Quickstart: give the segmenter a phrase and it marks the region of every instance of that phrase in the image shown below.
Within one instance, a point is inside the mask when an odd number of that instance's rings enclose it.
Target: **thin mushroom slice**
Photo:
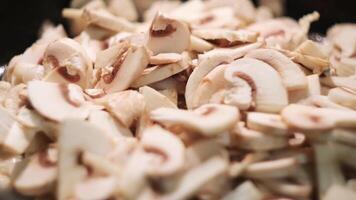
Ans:
[[[31,81],[28,85],[28,93],[31,104],[40,114],[46,118],[56,121],[60,121],[67,118],[85,119],[89,114],[89,106],[85,102],[82,91],[78,86],[74,85],[67,85],[67,86],[54,83],[45,82],[41,81]]]
[[[287,137],[271,135],[264,133],[252,130],[249,129],[245,127],[243,122],[241,122],[236,125],[234,136],[236,136],[236,138],[235,142],[237,147],[241,149],[247,150],[258,151],[267,151],[272,150],[281,149],[288,146],[288,139]]]
[[[342,55],[348,57],[352,57],[356,52],[356,39],[355,34],[356,28],[355,24],[347,23],[343,23],[341,24],[337,24],[330,28],[327,32],[327,38],[331,41],[335,48],[339,49],[340,50]]]
[[[247,53],[246,57],[254,58],[262,61],[265,62],[271,66],[278,71],[282,78],[284,86],[289,90],[293,90],[305,88],[307,87],[307,79],[305,75],[298,65],[296,64],[287,57],[281,53],[275,50],[271,49],[257,49]]]
[[[136,21],[138,17],[139,17],[135,6],[133,1],[129,0],[110,0],[108,3],[108,10],[112,13],[117,16],[123,17],[130,21]]]
[[[115,190],[116,184],[116,177],[112,177],[108,176],[110,177],[97,177],[89,178],[77,184],[75,188],[75,192],[74,196],[79,199],[108,199],[114,195],[116,188]]]
[[[295,173],[298,168],[299,168],[299,164],[297,158],[293,157],[288,157],[290,158],[282,158],[280,159],[267,161],[259,162],[249,165],[246,169],[243,175],[249,178],[255,178],[259,179],[266,178],[282,178],[287,177]]]
[[[146,109],[149,111],[151,111],[161,107],[173,108],[177,108],[176,104],[175,104],[168,98],[159,92],[150,87],[146,86],[139,88],[139,91],[143,96],[145,100],[146,105]]]
[[[97,68],[101,71],[101,78],[95,88],[103,88],[105,92],[110,93],[121,91],[127,89],[140,75],[144,70],[148,64],[149,60],[148,52],[145,47],[141,46],[132,46],[125,42],[105,50],[101,52],[97,55],[97,59],[95,63]]]
[[[100,132],[102,131],[88,122],[77,120],[68,120],[61,123],[59,138],[59,160],[58,171],[59,175],[58,182],[58,199],[66,199],[74,197],[75,191],[75,186],[79,183],[83,181],[89,176],[86,167],[82,165],[80,156],[85,152],[88,152],[103,156],[107,155],[113,148],[114,142]]]
[[[276,135],[285,136],[288,134],[288,127],[283,121],[281,116],[280,115],[264,113],[256,112],[249,112],[247,113],[247,117],[246,124],[247,122],[247,127],[254,130]]]
[[[232,83],[232,84],[236,83],[241,79],[246,81],[252,89],[252,92],[255,103],[255,111],[265,112],[276,113],[282,110],[286,106],[288,105],[288,100],[286,88],[283,85],[282,79],[280,77],[277,71],[267,64],[261,61],[255,59],[249,58],[243,58],[237,60],[230,64],[225,71],[225,79]]]
[[[190,45],[189,50],[199,52],[201,53],[206,52],[213,49],[214,47],[213,45],[206,41],[200,38],[193,35],[191,35],[190,40]]]
[[[90,81],[92,70],[92,64],[91,60],[83,48],[79,43],[74,40],[68,38],[64,38],[49,44],[44,54],[43,64],[47,73],[43,80],[51,82],[64,83],[74,83],[79,85],[84,88],[90,87]]]
[[[133,82],[131,86],[135,88],[141,87],[147,85],[158,82],[170,77],[183,71],[189,68],[190,66],[190,59],[186,52],[185,54],[184,52],[182,60],[176,63],[169,64],[163,65],[158,65],[153,67],[147,68],[142,72],[141,76],[140,76]]]
[[[284,195],[298,199],[301,198],[307,198],[311,196],[312,192],[312,186],[308,184],[302,184],[288,183],[288,182],[276,179],[267,179],[259,181],[265,186],[269,189],[279,194]]]
[[[307,88],[305,88],[297,90],[289,91],[288,94],[289,102],[292,103],[298,103],[308,98],[315,97],[313,96],[321,95],[321,86],[319,76],[320,75],[314,74],[312,75],[307,76],[307,79],[308,83]]]
[[[27,165],[24,169],[15,179],[13,184],[15,189],[22,194],[26,195],[33,196],[43,195],[48,193],[54,188],[55,182],[57,178],[57,153],[56,149],[51,149],[51,148],[41,152],[37,153],[31,157]]]
[[[262,43],[255,43],[251,44],[245,45],[232,49],[215,49],[204,54],[199,56],[199,61],[198,65],[194,70],[190,76],[186,85],[185,96],[186,103],[188,108],[191,109],[194,107],[193,104],[194,94],[197,88],[204,77],[217,66],[221,65],[221,63],[228,63],[232,62],[236,59],[243,57],[246,53],[254,49],[256,49],[262,46]]]
[[[148,33],[147,47],[152,51],[154,55],[161,53],[181,53],[189,48],[190,40],[190,31],[188,27],[185,23],[175,19],[166,16],[160,13],[159,12],[153,20]]]
[[[208,29],[197,29],[192,31],[193,35],[217,45],[217,46],[222,47],[229,47],[234,46],[240,44],[257,42],[258,33],[256,32],[249,31],[245,30],[240,30],[234,31],[226,29],[210,29],[206,28]]]
[[[226,131],[230,130],[239,119],[239,114],[238,109],[231,106],[215,104],[206,104],[194,110],[195,111],[180,110],[169,108],[160,108],[155,110],[151,112],[151,116],[152,120],[162,123],[169,126],[174,125],[180,125],[185,128],[198,132],[206,136],[213,136]]]
[[[135,26],[130,22],[126,19],[122,17],[118,17],[103,9],[96,9],[98,10],[92,9],[84,9],[83,14],[82,12],[82,17],[87,24],[90,24],[98,26],[111,31],[118,32],[125,31],[132,32],[135,30]]]
[[[351,111],[351,109],[340,105],[332,101],[326,96],[319,95],[315,95],[308,98],[299,102],[299,104],[313,106],[313,107],[326,108],[336,109],[345,110]]]
[[[154,126],[147,128],[143,131],[141,141],[140,141],[144,150],[148,152],[152,152],[153,154],[157,154],[164,161],[156,163],[150,163],[147,173],[152,176],[156,177],[157,176],[168,176],[176,174],[182,170],[184,166],[185,158],[185,148],[183,142],[176,136],[170,132],[165,130],[158,126]]]
[[[173,53],[162,53],[150,57],[150,59],[149,63],[152,65],[160,65],[165,64],[176,63],[182,60],[183,59],[181,54]]]
[[[356,77],[351,76],[349,77],[331,76],[327,76],[329,77],[321,78],[321,83],[327,86],[332,87],[340,87],[352,90],[352,91],[356,91]]]
[[[337,87],[339,88],[334,88],[330,90],[328,94],[328,98],[334,102],[343,106],[356,110],[356,92],[354,91],[343,88]]]
[[[335,128],[337,129],[333,129],[331,133],[331,139],[334,141],[342,143],[351,145],[352,146],[356,146],[356,131],[352,129],[347,129]]]
[[[223,197],[222,200],[236,200],[238,199],[259,200],[263,199],[263,193],[250,181],[246,181],[244,182],[238,186],[232,191]]]
[[[281,115],[283,119],[288,125],[291,128],[304,131],[325,131],[336,127],[355,128],[356,126],[356,111],[341,110],[326,108],[317,108],[303,105],[291,104],[281,111]]]
[[[333,200],[338,199],[351,200],[356,198],[356,193],[355,191],[348,188],[344,186],[338,185],[333,185],[333,186],[329,188],[325,195],[324,200]]]

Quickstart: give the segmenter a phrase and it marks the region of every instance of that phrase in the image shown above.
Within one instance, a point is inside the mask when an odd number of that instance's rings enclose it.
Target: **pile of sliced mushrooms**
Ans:
[[[40,199],[71,200],[75,199],[160,200],[184,200],[189,199],[212,200],[244,200],[289,199],[352,200],[356,198],[356,24],[336,24],[328,30],[326,36],[309,37],[310,24],[319,19],[319,13],[315,12],[306,15],[297,21],[287,17],[281,17],[284,8],[276,1],[262,1],[258,7],[248,0],[192,0],[187,2],[156,0],[83,0],[74,2],[62,11],[69,24],[68,34],[61,25],[44,24],[40,38],[22,54],[11,59],[0,84],[0,188]]]

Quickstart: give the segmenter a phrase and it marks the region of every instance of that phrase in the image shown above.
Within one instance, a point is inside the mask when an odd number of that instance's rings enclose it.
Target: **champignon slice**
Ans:
[[[111,93],[121,91],[127,89],[140,75],[149,63],[149,58],[148,53],[145,47],[141,46],[130,46],[127,42],[123,42],[101,52],[97,55],[97,59],[95,63],[97,68],[101,70],[101,78],[98,83],[96,87],[99,88],[103,88],[107,93]]]
[[[72,198],[75,196],[75,189],[76,185],[82,182],[88,177],[88,173],[86,167],[82,165],[80,156],[85,152],[88,152],[103,156],[107,155],[113,148],[114,143],[111,139],[105,136],[105,134],[101,133],[101,129],[87,122],[79,120],[66,120],[60,124],[60,132],[58,141],[59,149],[59,160],[58,171],[59,175],[58,182],[58,190],[57,198],[62,200]]]
[[[248,43],[253,43],[257,41],[258,34],[259,33],[245,30],[240,30],[234,31],[226,29],[197,29],[192,31],[192,34],[200,38],[208,41],[220,47],[229,47],[241,44]]]
[[[307,87],[307,80],[305,75],[298,65],[296,64],[287,57],[281,53],[275,50],[271,49],[257,49],[247,53],[246,57],[254,58],[262,61],[265,62],[271,66],[276,70],[278,71],[282,78],[283,83],[285,87],[289,90],[293,90],[305,88]]]
[[[345,88],[343,88],[337,87],[339,88],[334,88],[330,90],[328,94],[328,98],[334,102],[346,107],[356,110],[356,92]]]
[[[354,111],[341,110],[326,108],[317,108],[303,105],[291,104],[282,110],[281,115],[283,119],[288,125],[290,127],[298,130],[309,131],[323,131],[331,129],[336,127],[355,128],[356,126],[356,112]]]
[[[29,162],[23,171],[18,175],[14,181],[14,188],[20,193],[25,195],[34,196],[43,195],[49,193],[53,189],[55,182],[57,178],[57,156],[56,158],[57,153],[56,149],[48,149],[45,151],[37,153],[30,158]],[[52,154],[56,156],[48,155]]]
[[[312,96],[300,102],[300,104],[305,105],[307,105],[322,108],[327,108],[343,110],[351,111],[351,109],[347,107],[341,106],[341,105],[336,103],[332,101],[326,96],[318,95],[314,95],[316,96]]]
[[[327,76],[329,77],[321,78],[321,83],[327,86],[332,87],[340,87],[349,89],[353,91],[356,91],[356,77],[351,77],[353,76],[348,77],[332,76]]]
[[[299,168],[299,164],[297,158],[293,157],[289,157],[287,158],[283,158],[275,160],[265,161],[259,162],[249,165],[246,169],[244,173],[244,176],[251,178],[280,178],[287,177],[295,173],[298,168]]]
[[[143,96],[145,100],[146,105],[146,109],[149,111],[151,111],[161,107],[176,108],[177,108],[176,104],[175,104],[168,98],[159,92],[150,87],[146,86],[139,88],[139,91]]]
[[[194,94],[199,84],[206,75],[214,68],[222,63],[229,63],[235,60],[244,56],[248,52],[261,46],[262,46],[262,43],[254,43],[231,49],[216,49],[208,52],[200,56],[199,57],[199,61],[198,66],[194,70],[190,76],[186,85],[185,96],[187,106],[189,109],[193,108],[193,104]]]
[[[234,189],[234,190],[227,194],[221,199],[224,200],[235,200],[239,199],[258,200],[263,199],[263,193],[250,181],[245,181]]]
[[[264,113],[254,112],[250,112],[248,113],[247,114],[247,127],[254,130],[270,134],[273,134],[282,136],[286,136],[287,133],[288,135],[288,129],[287,125],[283,122],[282,118],[280,115]]]
[[[252,93],[255,103],[255,107],[256,111],[276,113],[282,110],[286,106],[288,105],[288,100],[286,88],[283,85],[282,79],[280,77],[277,71],[276,71],[269,65],[261,61],[255,59],[249,58],[243,58],[235,61],[229,65],[225,71],[225,79],[233,84],[241,79],[246,81],[252,89]]]
[[[122,17],[117,17],[112,14],[109,12],[103,9],[84,9],[83,13],[82,14],[82,18],[85,20],[87,24],[90,24],[98,26],[111,31],[118,32],[125,31],[132,32],[135,30],[135,26],[130,22],[126,19]]]
[[[193,35],[191,35],[190,40],[190,45],[189,50],[194,51],[201,53],[203,53],[213,49],[214,47],[213,45],[206,41],[200,38]]]
[[[117,16],[123,17],[130,21],[134,21],[137,20],[138,16],[138,14],[135,6],[133,1],[131,0],[110,0],[108,3],[108,10],[112,13]]]
[[[356,39],[355,35],[356,27],[354,24],[348,23],[344,23],[342,24],[337,24],[330,28],[327,32],[327,36],[328,38],[336,48],[340,49],[342,55],[348,57],[352,57],[356,52]]]
[[[44,79],[45,81],[61,83],[74,83],[79,85],[84,88],[90,87],[90,80],[92,73],[92,64],[91,60],[88,56],[83,48],[79,43],[72,39],[67,38],[63,38],[52,43],[48,45],[44,55],[43,62],[46,72],[50,72]]]
[[[169,126],[174,125],[179,125],[184,128],[192,130],[200,133],[207,136],[213,136],[226,131],[230,130],[239,119],[239,114],[238,109],[231,106],[215,104],[207,104],[198,108],[193,111],[181,110],[169,108],[160,108],[155,110],[151,112],[151,118],[155,121]]]
[[[15,64],[14,67],[12,74],[12,78],[11,82],[16,85],[16,84],[23,83],[27,84],[26,83],[32,80],[40,80],[44,77],[45,73],[44,67],[42,65],[27,63],[23,63],[19,62]]]
[[[331,133],[331,138],[335,141],[346,144],[353,146],[355,146],[356,144],[356,135],[354,130],[353,129],[349,129],[337,128],[335,129],[333,129]]]
[[[116,182],[117,182],[115,177],[94,177],[85,180],[77,184],[75,188],[75,195],[74,193],[75,198],[82,199],[108,199],[113,196],[114,193],[116,189]]]
[[[307,76],[308,85],[307,88],[300,89],[291,91],[288,92],[289,103],[297,103],[306,99],[314,96],[321,95],[321,86],[319,76],[320,75],[314,74],[312,75]]]
[[[154,126],[147,128],[143,131],[141,141],[142,146],[146,152],[150,152],[154,154],[158,154],[162,161],[157,163],[151,163],[148,168],[148,174],[152,176],[169,176],[175,174],[179,172],[183,169],[185,162],[185,148],[183,142],[176,136],[170,132],[165,130],[158,126]]]
[[[340,199],[351,200],[356,198],[356,193],[355,191],[348,188],[344,186],[340,185],[332,185],[327,191],[324,197],[324,200],[331,200]]]
[[[273,192],[290,197],[297,198],[295,199],[302,198],[309,198],[312,193],[312,186],[309,184],[302,184],[290,183],[287,181],[280,180],[276,179],[263,179],[265,180],[261,180],[261,183]]]
[[[160,13],[159,12],[153,20],[148,33],[147,47],[152,51],[154,55],[161,53],[181,53],[189,48],[190,40],[190,31],[187,25],[180,21],[166,16]]]
[[[288,146],[288,138],[286,137],[281,136],[271,135],[268,133],[264,133],[257,131],[251,130],[245,127],[244,123],[242,122],[241,122],[236,125],[236,127],[234,131],[234,136],[236,136],[236,138],[235,142],[237,147],[241,149],[255,151],[267,151],[272,150],[281,149],[287,146]]]
[[[173,53],[163,53],[152,56],[151,55],[149,63],[152,65],[160,65],[165,64],[176,63],[182,60],[183,59],[181,54]]]
[[[164,65],[158,65],[153,67],[147,68],[142,72],[141,76],[136,79],[132,84],[131,86],[135,88],[141,87],[147,85],[163,80],[172,76],[189,68],[190,64],[190,59],[189,57],[185,52],[181,61],[177,63],[168,64]]]
[[[67,85],[67,86],[54,83],[45,82],[41,81],[31,81],[28,85],[28,94],[31,104],[40,114],[46,118],[56,121],[61,121],[66,118],[85,119],[89,114],[89,107],[85,104],[83,94],[80,88],[74,85]]]
[[[144,112],[145,108],[145,100],[143,95],[136,91],[132,90],[128,90],[120,92],[111,94],[104,97],[100,99],[98,99],[95,101],[105,106],[108,111],[113,114],[114,117],[120,121],[124,126],[124,127],[129,128],[134,121],[138,119],[140,115]]]

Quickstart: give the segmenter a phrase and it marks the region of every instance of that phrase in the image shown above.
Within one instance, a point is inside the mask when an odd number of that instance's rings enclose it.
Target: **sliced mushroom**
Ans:
[[[281,149],[287,146],[288,146],[288,138],[286,137],[281,136],[271,135],[267,133],[263,133],[258,131],[251,130],[245,127],[244,123],[242,122],[241,122],[236,125],[236,127],[234,131],[234,136],[236,136],[236,138],[235,142],[237,147],[241,149],[247,150],[258,151],[267,151],[272,150]]]
[[[355,199],[356,197],[356,192],[352,190],[345,187],[346,186],[337,185],[333,185],[333,186],[329,188],[329,189],[326,193],[324,197],[324,200],[344,199],[347,200]]]
[[[313,96],[321,95],[321,86],[319,76],[320,75],[315,74],[307,76],[307,81],[308,83],[307,88],[300,89],[291,91],[288,92],[289,103],[297,103],[304,100],[308,98],[313,98]]]
[[[169,88],[160,90],[157,91],[166,97],[176,106],[177,106],[178,102],[178,92],[176,88]]]
[[[331,138],[335,141],[342,143],[347,144],[354,146],[356,145],[356,137],[355,130],[351,129],[344,129],[338,128],[333,130],[332,130],[331,134]]]
[[[110,0],[108,3],[108,10],[112,13],[117,16],[123,17],[130,21],[134,21],[137,20],[138,16],[138,14],[137,12],[134,4],[133,1],[129,0]]]
[[[89,114],[89,106],[85,104],[83,94],[81,90],[78,86],[74,85],[67,85],[67,86],[54,83],[50,83],[41,81],[31,81],[28,85],[28,93],[31,104],[40,114],[46,118],[56,121],[61,121],[66,118],[85,119]]]
[[[328,30],[327,35],[328,38],[336,48],[340,49],[342,55],[346,56],[347,57],[352,57],[356,52],[356,38],[354,34],[356,29],[356,25],[349,23],[345,23],[343,24],[337,24]]]
[[[323,84],[330,87],[340,87],[349,89],[353,91],[356,91],[356,77],[347,77],[333,76],[329,76],[324,78],[323,78],[320,80],[322,84]]]
[[[137,79],[146,67],[148,65],[149,59],[147,50],[142,46],[131,46],[127,43],[123,42],[99,53],[95,62],[96,68],[101,70],[101,78],[98,83],[96,87],[99,88],[103,88],[107,93],[111,93],[121,91],[127,89],[131,85],[133,81]]]
[[[87,24],[91,24],[107,29],[111,31],[118,32],[125,31],[132,32],[135,30],[135,26],[130,22],[126,19],[122,17],[117,17],[112,14],[109,12],[103,9],[84,9],[83,14],[82,12],[82,17],[86,22]]]
[[[143,13],[143,17],[145,22],[149,22],[153,20],[157,13],[159,12],[163,14],[169,14],[177,8],[181,3],[182,2],[175,0],[171,0],[173,1],[154,1],[150,7]]]
[[[207,104],[198,108],[193,111],[180,110],[169,108],[160,108],[155,110],[151,112],[151,118],[155,121],[162,123],[169,126],[174,125],[180,125],[185,128],[195,131],[207,136],[213,136],[226,131],[230,130],[239,119],[239,113],[237,109],[231,106],[215,104]]]
[[[66,120],[61,125],[59,137],[59,160],[58,171],[59,175],[58,180],[58,193],[57,195],[58,199],[62,199],[75,198],[75,186],[85,180],[89,175],[85,166],[81,162],[81,154],[88,152],[103,156],[107,155],[113,148],[113,141],[109,138],[102,134],[100,129],[88,122],[77,120]]]
[[[312,192],[312,188],[310,184],[303,184],[289,183],[289,182],[276,179],[266,179],[261,181],[266,187],[276,193],[290,197],[297,198],[309,198]]]
[[[330,90],[328,94],[328,98],[334,102],[346,107],[356,110],[356,92],[353,91],[345,88],[343,88],[337,87],[339,88],[334,88]]]
[[[300,102],[299,103],[303,105],[307,105],[322,108],[327,108],[344,110],[351,111],[351,109],[340,105],[332,101],[326,96],[318,95],[314,95],[316,96],[312,96]]]
[[[233,49],[218,49],[210,51],[200,56],[198,65],[195,69],[190,76],[186,85],[185,96],[187,106],[189,109],[193,108],[193,95],[202,79],[214,68],[222,63],[229,63],[236,59],[243,57],[246,53],[252,50],[260,47],[263,43],[255,43],[246,45]]]
[[[43,79],[46,81],[61,83],[74,83],[80,85],[81,87],[86,88],[90,86],[90,81],[92,70],[92,63],[90,59],[83,48],[79,43],[74,40],[68,38],[64,38],[56,41],[48,45],[44,55],[43,62],[45,69],[49,74]]]
[[[26,83],[32,80],[40,80],[44,77],[45,73],[44,67],[41,65],[36,64],[26,63],[17,62],[14,66],[13,72],[12,75],[12,83],[16,85],[17,84],[22,83]]]
[[[189,48],[190,40],[190,32],[188,26],[184,23],[178,20],[171,18],[167,17],[159,12],[154,19],[149,30],[148,36],[147,47],[152,51],[154,55],[161,53],[181,53]]]
[[[131,86],[135,88],[141,87],[150,84],[163,80],[172,76],[189,68],[190,64],[190,59],[189,57],[185,52],[181,61],[177,63],[175,63],[164,65],[158,65],[153,67],[147,68],[142,72],[141,76],[136,79],[132,84]]]
[[[55,182],[57,178],[57,153],[56,149],[48,149],[45,151],[37,153],[31,157],[29,162],[23,171],[16,178],[13,183],[16,190],[22,194],[27,195],[33,196],[42,195],[49,193],[54,187]],[[49,155],[53,154],[54,156]]]
[[[225,79],[234,84],[238,84],[241,80],[247,82],[252,91],[253,98],[255,102],[255,107],[256,111],[265,112],[269,112],[273,113],[281,111],[284,107],[288,105],[288,100],[286,88],[283,85],[282,79],[280,77],[277,71],[267,64],[258,60],[249,58],[243,58],[235,61],[229,65],[225,72]]]
[[[160,65],[165,64],[176,63],[182,60],[183,59],[181,54],[173,53],[163,53],[152,56],[151,55],[149,63],[152,65]]]
[[[281,115],[283,119],[288,125],[290,127],[298,130],[307,131],[323,131],[331,129],[336,127],[355,128],[356,126],[356,112],[354,111],[341,110],[326,108],[317,108],[303,105],[291,104],[282,110]]]
[[[240,199],[259,200],[263,198],[263,195],[261,191],[250,181],[246,181],[244,182],[238,186],[232,191],[223,197],[222,200],[233,200]]]
[[[116,181],[115,177],[94,177],[96,178],[91,178],[84,180],[76,185],[75,190],[75,194],[74,196],[79,199],[107,199],[113,196],[115,189],[116,185]]]
[[[190,45],[189,50],[198,52],[203,53],[213,49],[214,47],[213,45],[206,41],[200,38],[193,35],[191,35],[190,41]]]
[[[3,103],[2,105],[12,114],[16,115],[21,107],[27,105],[28,103],[28,95],[26,91],[26,85],[24,84],[18,84],[18,85],[11,87],[6,93],[6,97],[4,98]]]
[[[287,133],[288,135],[288,129],[287,125],[283,122],[282,118],[280,115],[264,113],[254,112],[249,112],[247,115],[247,127],[251,129],[269,134],[273,134],[282,136],[286,136]]]
[[[145,101],[144,96],[139,93],[139,92],[131,90],[127,90],[125,91],[111,94],[104,97],[100,99],[98,99],[95,101],[105,106],[107,110],[113,114],[113,116],[117,118],[124,126],[124,127],[129,128],[134,121],[139,118],[140,115],[144,112],[145,106]]]
[[[143,96],[145,100],[146,105],[146,109],[149,111],[151,111],[161,107],[176,108],[177,108],[176,104],[175,104],[168,98],[152,88],[148,87],[149,86],[146,86],[139,88],[139,91]]]
[[[293,90],[305,88],[307,87],[307,80],[305,75],[298,65],[296,64],[287,57],[285,56],[281,53],[275,50],[269,49],[258,49],[248,52],[246,56],[247,57],[254,58],[262,61],[265,62],[271,66],[278,71],[282,78],[284,86],[289,90]]]
[[[185,148],[183,142],[178,137],[158,126],[154,126],[148,128],[144,130],[142,134],[141,143],[145,151],[150,152],[154,154],[158,154],[162,161],[157,163],[151,163],[148,167],[148,174],[152,176],[169,176],[173,174],[176,174],[182,170],[184,166],[185,158]]]

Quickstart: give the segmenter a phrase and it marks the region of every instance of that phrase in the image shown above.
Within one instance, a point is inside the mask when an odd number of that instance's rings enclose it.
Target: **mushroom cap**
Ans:
[[[153,20],[148,33],[147,47],[152,51],[154,55],[161,53],[181,53],[189,48],[190,42],[190,31],[188,27],[185,23],[175,19],[166,16],[160,13],[159,12]]]
[[[198,108],[193,111],[182,110],[169,108],[160,108],[152,111],[150,115],[152,119],[157,122],[162,123],[166,125],[180,125],[185,128],[195,131],[203,135],[208,136],[214,136],[223,132],[230,130],[239,119],[240,118],[238,109],[234,107],[225,105],[213,104],[206,104]]]
[[[251,51],[246,54],[246,57],[254,58],[262,61],[268,64],[278,71],[282,79],[284,86],[289,90],[293,90],[305,88],[307,87],[307,80],[305,75],[298,65],[296,64],[286,56],[279,52],[275,50],[271,49],[257,49]]]
[[[66,118],[85,119],[89,114],[89,107],[84,103],[80,105],[75,104],[74,99],[71,100],[70,93],[68,86],[62,85],[56,83],[52,83],[40,81],[32,81],[28,83],[28,94],[31,104],[40,114],[46,118],[56,121],[61,121]],[[77,93],[74,89],[74,95],[78,95],[79,98],[83,98],[82,93]]]
[[[286,88],[284,86],[282,80],[277,71],[276,71],[269,65],[261,61],[255,59],[247,58],[243,58],[237,60],[230,64],[225,71],[225,79],[231,82],[234,82],[234,79],[243,79],[248,82],[250,86],[253,90],[255,94],[256,111],[276,113],[282,110],[286,106],[288,105],[288,100]]]

